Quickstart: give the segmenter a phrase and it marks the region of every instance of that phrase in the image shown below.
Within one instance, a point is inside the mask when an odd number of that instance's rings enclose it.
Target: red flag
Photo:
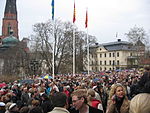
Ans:
[[[74,2],[74,7],[73,20],[73,24],[76,20],[76,13],[75,4],[75,0]]]
[[[85,28],[89,27],[88,26],[88,11],[86,9],[86,15],[85,24]]]

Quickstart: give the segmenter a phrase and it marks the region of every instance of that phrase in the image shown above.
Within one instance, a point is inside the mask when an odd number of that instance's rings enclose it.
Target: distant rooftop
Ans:
[[[104,46],[116,45],[120,45],[121,44],[125,45],[132,44],[126,41],[121,41],[121,39],[116,40],[118,41],[106,43],[100,44]]]
[[[121,39],[118,39],[117,41],[106,43],[98,44],[97,42],[95,45],[89,46],[92,47],[101,47],[102,46],[109,51],[113,51],[116,50],[114,51],[119,50],[135,50],[135,47],[134,49],[132,45],[131,47],[132,44],[126,41],[121,41]]]

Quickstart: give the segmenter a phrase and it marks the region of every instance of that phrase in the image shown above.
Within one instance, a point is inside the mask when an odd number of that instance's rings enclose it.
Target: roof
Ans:
[[[143,41],[139,40],[135,43],[135,45],[140,46],[146,46],[141,42]]]
[[[132,46],[132,44],[126,41],[123,41],[119,40],[117,41],[108,43],[98,44],[92,46],[90,47],[96,48],[94,47],[99,47],[103,46],[106,50],[111,51],[116,51],[119,50],[117,51],[122,50],[129,50],[127,51],[131,50],[135,50],[134,46]]]
[[[17,38],[11,35],[3,39],[2,40],[2,46],[4,47],[8,47],[16,45],[17,42],[18,44],[19,40]]]
[[[112,51],[116,50],[114,51],[121,50],[129,50],[127,51],[132,50],[137,50],[134,48],[135,47],[130,44],[126,44],[120,43],[121,44],[108,45],[104,45],[104,48],[108,50],[108,51]]]

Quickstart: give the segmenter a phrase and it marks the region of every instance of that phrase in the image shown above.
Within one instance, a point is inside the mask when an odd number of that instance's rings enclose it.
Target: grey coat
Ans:
[[[47,113],[70,113],[67,109],[60,107],[56,107],[50,112]]]

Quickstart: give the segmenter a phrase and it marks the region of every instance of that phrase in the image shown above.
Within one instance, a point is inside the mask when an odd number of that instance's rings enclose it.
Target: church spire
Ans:
[[[16,1],[17,0],[8,0],[6,1],[5,14],[9,13],[17,15]]]
[[[4,15],[4,18],[15,19],[17,20],[17,13],[16,0],[7,0],[6,3]]]
[[[16,0],[6,0],[6,4],[5,8],[3,21],[2,30],[2,34],[4,37],[9,36],[9,32],[11,28],[14,32],[13,36],[16,36],[14,37],[19,38],[18,33],[18,24],[17,15],[17,11]]]

